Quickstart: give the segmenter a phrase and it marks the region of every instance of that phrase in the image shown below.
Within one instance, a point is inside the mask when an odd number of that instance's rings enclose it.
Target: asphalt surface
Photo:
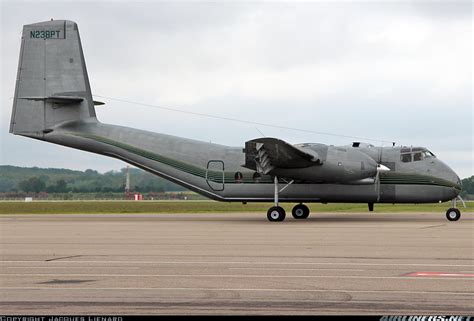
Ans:
[[[442,213],[411,213],[389,214],[365,213],[315,213],[307,220],[295,220],[289,216],[284,222],[270,223],[264,214],[235,213],[231,214],[90,215],[4,215],[0,217],[0,314],[296,314],[399,314],[474,315],[474,213],[465,213],[459,222],[448,222]]]

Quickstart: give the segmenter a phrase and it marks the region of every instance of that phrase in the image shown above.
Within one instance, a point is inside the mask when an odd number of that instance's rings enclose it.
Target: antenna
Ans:
[[[133,101],[105,96],[99,95],[93,95],[96,97],[104,98],[125,103],[137,105],[145,107],[165,110],[193,115],[195,116],[211,118],[223,120],[243,123],[256,125],[275,128],[310,133],[320,135],[332,136],[352,139],[353,138],[358,139],[362,141],[369,141],[390,143],[393,141],[389,141],[371,138],[337,134],[333,133],[316,131],[307,129],[290,127],[281,125],[277,125],[253,121],[235,118],[208,114],[196,112],[174,108],[150,104],[137,102]]]
[[[266,137],[266,135],[260,130],[256,127],[255,129],[264,137]]]

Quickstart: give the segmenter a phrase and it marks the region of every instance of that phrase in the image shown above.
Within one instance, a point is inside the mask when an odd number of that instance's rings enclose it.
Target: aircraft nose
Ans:
[[[462,188],[462,183],[459,177],[456,173],[455,171],[448,167],[449,169],[450,178],[449,180],[456,186],[453,186],[457,189],[461,190]]]
[[[455,179],[453,181],[454,185],[455,183],[456,197],[460,194],[460,193],[462,190],[462,183],[458,175],[454,173],[455,177]]]
[[[462,188],[462,184],[461,180],[457,174],[455,174],[456,177],[455,182],[458,186]]]
[[[461,181],[459,177],[454,170],[442,161],[438,159],[437,158],[435,163],[434,161],[435,166],[434,167],[434,171],[432,171],[433,174],[439,178],[444,180],[450,182],[452,186],[458,189],[461,189]]]
[[[449,198],[452,199],[456,198],[460,193],[462,189],[462,183],[459,177],[454,170],[453,171],[450,167],[446,166],[447,168],[446,173],[447,171],[447,180],[451,182],[452,186],[449,191]]]

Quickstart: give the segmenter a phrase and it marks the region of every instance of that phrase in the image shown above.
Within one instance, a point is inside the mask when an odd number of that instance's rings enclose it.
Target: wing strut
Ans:
[[[280,193],[286,189],[290,185],[295,181],[293,180],[292,180],[289,182],[288,182],[285,180],[284,180],[287,184],[282,188],[279,190]]]

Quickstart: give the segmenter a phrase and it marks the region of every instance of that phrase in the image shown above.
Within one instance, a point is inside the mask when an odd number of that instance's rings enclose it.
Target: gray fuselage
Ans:
[[[231,147],[124,127],[99,123],[94,117],[86,121],[71,122],[58,126],[52,131],[37,138],[58,144],[117,158],[179,184],[189,189],[213,199],[223,201],[272,201],[274,193],[273,179],[271,175],[255,175],[255,171],[243,167],[245,156],[242,147]],[[350,183],[321,183],[308,182],[303,179],[297,179],[280,193],[279,198],[281,202],[334,202],[389,203],[425,203],[451,200],[457,196],[461,189],[459,178],[451,169],[424,148],[378,147],[364,145],[359,147],[345,146],[327,146],[327,152],[333,162],[344,165],[352,150],[364,153],[377,163],[387,166],[391,171],[380,173],[380,185],[375,181],[365,181]],[[292,171],[299,171],[302,177],[313,170],[317,170],[317,166]],[[321,148],[322,144],[300,144],[308,148]],[[282,186],[291,181],[280,176],[279,182]],[[421,152],[424,156],[419,161],[415,154]]]

